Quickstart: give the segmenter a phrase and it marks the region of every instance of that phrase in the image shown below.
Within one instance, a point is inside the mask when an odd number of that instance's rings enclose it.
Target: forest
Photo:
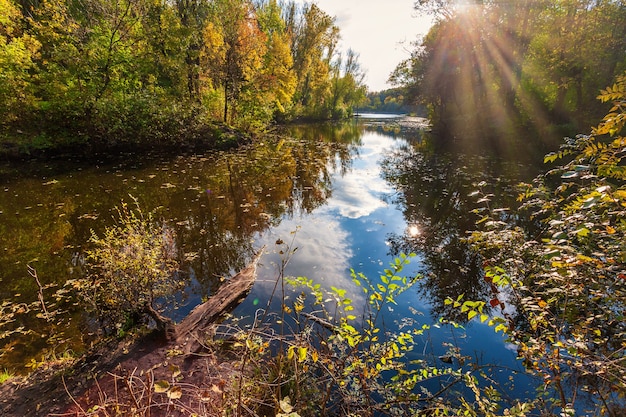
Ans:
[[[233,139],[226,127],[233,127],[240,131],[259,131],[274,122],[298,119],[337,119],[349,116],[354,106],[364,98],[366,90],[357,54],[337,50],[341,32],[331,17],[314,4],[299,5],[294,2],[235,0],[180,0],[169,2],[142,0],[93,0],[79,2],[68,0],[0,0],[0,121],[3,152],[21,154],[49,148],[96,149],[140,144],[145,147],[179,145],[209,137],[218,146]]]

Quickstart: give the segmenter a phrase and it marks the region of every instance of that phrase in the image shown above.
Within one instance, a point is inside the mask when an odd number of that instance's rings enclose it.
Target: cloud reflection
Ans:
[[[282,219],[279,225],[267,232],[259,240],[258,245],[267,244],[267,253],[263,258],[258,273],[258,278],[252,293],[248,300],[257,300],[256,308],[265,308],[276,286],[277,290],[272,303],[274,311],[280,303],[281,287],[275,285],[279,275],[282,255],[277,252],[285,249],[285,245],[276,245],[277,239],[298,248],[290,260],[284,272],[285,276],[304,276],[323,286],[327,291],[333,286],[347,291],[346,296],[351,299],[357,315],[363,311],[366,301],[363,291],[352,283],[349,272],[355,260],[355,251],[362,245],[354,241],[356,237],[354,230],[349,230],[345,221],[355,219],[364,221],[378,209],[389,207],[382,197],[393,190],[381,176],[379,161],[381,157],[390,147],[390,142],[388,137],[375,132],[368,132],[363,135],[358,155],[355,159],[350,170],[342,175],[336,172],[333,178],[333,186],[332,197],[327,200],[325,205],[319,208],[313,213],[303,217]],[[292,300],[299,291],[290,290],[286,292]]]
[[[346,296],[351,299],[356,310],[361,311],[365,300],[362,291],[351,282],[349,270],[353,253],[348,237],[350,233],[341,227],[339,220],[328,215],[324,214],[310,216],[305,219],[284,219],[280,225],[262,237],[263,241],[267,246],[267,254],[262,258],[258,273],[257,282],[249,299],[259,298],[259,307],[265,307],[272,294],[276,281],[280,274],[281,259],[284,255],[277,253],[286,246],[274,244],[279,239],[294,246],[297,250],[290,260],[285,269],[285,276],[304,276],[321,284],[324,289],[329,290],[332,286],[347,290]],[[273,306],[280,302],[280,286],[278,286],[278,293],[274,295]],[[301,292],[288,289],[287,293],[293,299],[295,293]]]
[[[328,199],[326,206],[321,210],[338,213],[341,217],[355,219],[371,215],[375,210],[387,206],[380,196],[393,190],[380,174],[379,159],[383,152],[389,148],[389,138],[374,132],[368,132],[363,135],[359,158],[354,161],[353,169],[342,176],[334,179],[332,197]]]

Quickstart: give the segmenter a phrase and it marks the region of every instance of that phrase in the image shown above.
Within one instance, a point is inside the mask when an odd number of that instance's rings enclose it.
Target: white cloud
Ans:
[[[369,215],[379,208],[388,206],[381,198],[381,194],[393,191],[389,185],[380,175],[379,158],[383,151],[389,147],[389,139],[377,133],[367,132],[362,137],[362,145],[360,149],[360,157],[355,160],[353,169],[341,177],[337,177],[333,183],[333,193],[323,210],[331,212],[337,212],[344,217],[354,219],[364,217]]]
[[[328,292],[332,286],[346,290],[346,297],[351,299],[356,310],[361,311],[366,302],[362,291],[352,283],[349,273],[353,254],[348,231],[342,228],[339,220],[328,214],[313,214],[301,219],[284,219],[278,227],[274,228],[262,237],[267,247],[267,252],[262,259],[258,272],[258,277],[251,295],[246,301],[255,299],[264,300],[256,307],[264,308],[271,295],[280,274],[281,261],[286,256],[277,252],[286,246],[274,244],[279,239],[289,245],[293,244],[293,248],[297,247],[297,251],[291,256],[283,274],[287,276],[304,276],[319,284]],[[281,298],[281,287],[279,282],[272,304],[275,310]],[[286,285],[285,291],[291,300],[301,292]]]

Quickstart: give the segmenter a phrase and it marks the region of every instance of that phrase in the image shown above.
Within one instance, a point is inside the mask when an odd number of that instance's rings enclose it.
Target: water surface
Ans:
[[[27,264],[35,268],[42,283],[61,285],[69,278],[81,276],[84,246],[92,232],[98,233],[115,221],[115,207],[136,198],[144,212],[150,212],[176,230],[179,258],[193,253],[193,260],[182,265],[188,289],[179,296],[180,306],[167,312],[177,320],[217,289],[223,279],[244,266],[259,247],[266,246],[256,285],[234,315],[252,316],[271,299],[284,255],[279,250],[297,248],[283,273],[311,278],[325,286],[346,289],[358,312],[366,304],[362,291],[351,283],[350,267],[376,281],[396,255],[413,252],[417,254],[404,274],[424,276],[416,287],[402,295],[398,305],[385,311],[384,324],[391,330],[403,325],[439,325],[439,317],[465,322],[465,315],[444,305],[445,298],[466,294],[466,299],[489,300],[489,285],[482,278],[480,261],[462,240],[476,225],[475,201],[468,197],[481,181],[488,182],[498,205],[506,205],[512,196],[510,185],[532,174],[518,161],[505,161],[478,155],[442,155],[431,150],[421,131],[387,133],[377,125],[369,129],[366,120],[345,123],[291,127],[281,139],[269,138],[242,150],[167,158],[122,158],[114,163],[5,166],[0,173],[0,292],[5,299],[30,301],[36,299],[38,287],[27,271]],[[71,320],[54,326],[30,316],[22,323],[34,332],[22,337],[5,340],[1,366],[18,370],[49,347],[79,349],[89,338],[88,316],[73,308]],[[484,362],[521,370],[512,348],[486,324],[468,323],[464,332],[445,327],[424,337],[415,356],[436,358],[450,342],[461,346],[464,352]],[[50,342],[45,336],[52,331],[63,332],[60,340]]]

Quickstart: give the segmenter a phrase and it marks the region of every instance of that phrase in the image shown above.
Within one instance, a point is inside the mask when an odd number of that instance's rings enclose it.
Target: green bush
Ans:
[[[104,330],[109,332],[122,331],[129,325],[140,323],[150,319],[154,321],[158,330],[165,331],[169,330],[170,320],[162,316],[162,310],[159,306],[159,302],[175,294],[183,288],[184,282],[179,278],[174,231],[166,225],[155,222],[151,215],[144,216],[136,201],[134,209],[124,203],[117,209],[119,218],[117,224],[106,229],[101,237],[93,232],[90,241],[91,247],[87,252],[88,277],[67,283],[76,289],[89,311],[97,316]]]

